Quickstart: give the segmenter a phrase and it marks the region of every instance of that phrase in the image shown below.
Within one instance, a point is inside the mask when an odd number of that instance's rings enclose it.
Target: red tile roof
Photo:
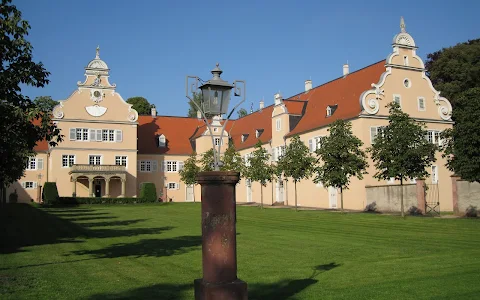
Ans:
[[[287,136],[290,136],[311,130],[327,125],[338,119],[346,119],[358,116],[361,112],[361,108],[359,98],[362,93],[371,88],[371,84],[378,82],[382,73],[385,72],[385,60],[381,61],[349,74],[314,88],[310,92],[298,94],[287,99],[290,100],[307,100],[307,105],[304,116],[301,119],[298,124]],[[331,117],[326,117],[326,108],[330,105],[339,105]]]
[[[40,140],[42,141],[37,141],[36,146],[35,144],[34,151],[37,152],[46,152],[49,150],[49,146],[47,141],[44,139]],[[33,125],[37,126],[41,125],[41,120],[39,119],[33,119],[32,124],[33,122]]]

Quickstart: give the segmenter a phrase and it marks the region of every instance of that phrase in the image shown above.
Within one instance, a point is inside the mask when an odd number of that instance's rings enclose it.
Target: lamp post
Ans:
[[[223,140],[224,132],[229,119],[237,107],[245,101],[246,81],[236,80],[232,85],[220,78],[222,71],[218,65],[211,71],[213,78],[205,82],[196,76],[186,76],[186,96],[202,115],[210,135],[214,152],[214,171],[206,172],[200,172],[196,178],[201,187],[202,251],[202,260],[203,278],[194,280],[195,292],[195,299],[210,300],[216,299],[233,300],[247,300],[247,283],[237,278],[236,237],[236,210],[235,187],[240,178],[239,172],[219,171],[222,164],[220,156],[222,142],[215,147],[215,136],[210,124],[209,116],[213,116],[213,119],[221,119],[221,115],[227,115],[223,123],[219,139]],[[234,88],[234,95],[242,98],[229,113],[230,92]],[[189,97],[196,94],[201,96],[200,104],[196,102],[196,97]]]

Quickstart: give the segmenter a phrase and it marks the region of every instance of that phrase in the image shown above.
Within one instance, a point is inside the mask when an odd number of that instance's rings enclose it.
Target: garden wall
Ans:
[[[371,202],[376,202],[376,206],[378,211],[387,212],[399,212],[401,209],[400,201],[401,202],[401,185],[387,185],[385,186],[366,186],[367,205],[373,203]],[[407,184],[403,186],[404,198],[404,210],[406,211],[412,206],[416,206],[423,210],[425,207],[420,206],[417,197],[417,184]]]
[[[464,215],[467,207],[471,205],[480,208],[480,183],[474,182],[470,182],[462,180],[458,177],[452,177],[453,193],[453,209],[455,214],[460,215]]]

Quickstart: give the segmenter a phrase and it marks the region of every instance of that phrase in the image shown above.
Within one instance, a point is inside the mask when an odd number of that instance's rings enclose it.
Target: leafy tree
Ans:
[[[40,111],[48,113],[52,112],[53,108],[57,105],[59,104],[59,102],[54,100],[53,100],[51,96],[38,96],[33,101],[35,105]]]
[[[214,158],[214,151],[215,150],[211,149],[201,155],[200,163],[201,165],[201,170],[202,172],[213,171],[214,169],[213,167],[215,159]]]
[[[452,171],[463,179],[472,182],[480,182],[480,136],[478,132],[480,125],[480,88],[472,88],[460,94],[457,99],[457,103],[452,116],[457,122],[452,129],[445,130],[442,134],[443,145],[442,146],[444,152],[442,156],[447,158],[447,168]]]
[[[35,154],[33,150],[36,143],[44,139],[48,140],[50,145],[54,146],[63,139],[59,131],[50,120],[50,116],[37,108],[29,98],[21,94],[21,84],[37,87],[43,87],[49,82],[47,78],[49,74],[45,69],[42,63],[34,63],[32,57],[32,45],[26,39],[30,26],[28,21],[22,20],[21,12],[13,5],[11,5],[11,0],[2,0],[0,7],[0,55],[2,62],[0,66],[0,109],[3,113],[0,119],[0,175],[0,188],[5,189],[6,185],[10,184],[21,177],[25,168],[27,159]]]
[[[274,170],[269,163],[269,159],[270,155],[267,150],[262,147],[262,142],[258,141],[251,156],[248,159],[248,163],[246,167],[245,173],[245,177],[249,179],[254,182],[259,182],[261,186],[261,208],[263,208],[263,187],[265,187],[267,183],[273,181]]]
[[[374,178],[386,180],[393,178],[400,181],[401,189],[401,213],[404,218],[403,191],[403,183],[405,179],[423,178],[428,175],[427,169],[436,161],[435,154],[437,146],[428,141],[425,137],[427,133],[425,129],[425,124],[416,121],[410,118],[408,114],[402,111],[397,103],[393,102],[387,105],[389,109],[389,124],[383,128],[381,133],[376,136],[374,144],[368,149],[377,170]]]
[[[193,186],[197,184],[197,176],[200,171],[200,167],[196,164],[198,164],[197,156],[196,152],[193,152],[187,160],[185,161],[183,169],[179,172],[182,181],[187,185],[193,185]],[[194,203],[195,201],[195,192],[194,194]]]
[[[322,140],[320,146],[316,151],[321,164],[315,168],[316,176],[314,180],[315,183],[321,182],[327,186],[331,186],[341,190],[341,208],[343,212],[343,190],[348,188],[352,176],[358,177],[361,181],[368,165],[365,152],[360,148],[364,143],[352,133],[352,124],[343,120],[336,120],[331,126],[329,130],[330,134]]]
[[[139,115],[150,115],[152,106],[148,101],[146,98],[138,96],[134,97],[128,98],[126,102],[132,105],[133,108],[137,111]]]
[[[429,76],[435,88],[441,92],[443,96],[450,100],[454,108],[461,93],[471,88],[480,87],[480,56],[480,39],[475,39],[449,47],[427,55],[426,67],[428,76]]]
[[[290,144],[286,148],[285,154],[280,158],[278,163],[279,167],[283,172],[286,177],[292,178],[295,188],[295,207],[298,211],[297,202],[297,182],[303,179],[308,178],[312,175],[315,161],[316,160],[310,153],[308,148],[300,139],[298,135],[295,135],[292,139]]]
[[[242,175],[244,172],[244,166],[243,161],[239,153],[235,148],[232,140],[229,140],[229,144],[223,156],[222,166],[220,167],[221,171],[233,171],[240,172]]]
[[[190,100],[189,103],[188,117],[192,118],[196,118],[198,109],[196,105]],[[192,97],[196,104],[200,107],[202,107],[202,94],[200,93],[194,93],[192,96]]]
[[[246,109],[242,108],[237,111],[238,117],[239,118],[241,118],[247,115],[248,113]]]

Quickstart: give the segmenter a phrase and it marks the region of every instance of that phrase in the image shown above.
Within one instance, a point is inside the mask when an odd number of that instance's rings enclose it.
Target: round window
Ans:
[[[99,96],[100,98],[101,94],[99,91],[95,91],[94,94],[94,96],[98,98]]]
[[[403,83],[405,84],[403,85],[407,88],[410,88],[411,84],[410,80],[409,79],[405,79]]]

